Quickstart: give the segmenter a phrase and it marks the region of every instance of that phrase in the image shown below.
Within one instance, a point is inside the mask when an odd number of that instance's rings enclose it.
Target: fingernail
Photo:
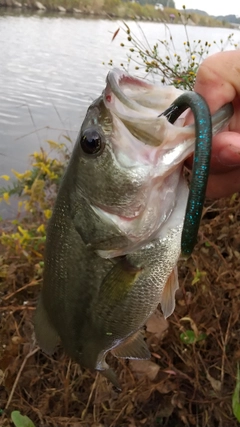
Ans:
[[[226,166],[232,167],[240,165],[240,146],[230,145],[220,151],[217,157],[218,157],[219,162]]]

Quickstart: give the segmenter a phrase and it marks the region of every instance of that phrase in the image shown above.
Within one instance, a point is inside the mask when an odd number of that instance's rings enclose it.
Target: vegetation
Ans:
[[[230,23],[223,19],[218,19],[205,15],[194,13],[189,14],[188,12],[181,14],[175,8],[173,0],[162,0],[162,4],[165,6],[164,10],[156,10],[154,6],[159,1],[151,0],[147,1],[141,0],[137,2],[133,2],[126,0],[42,0],[41,3],[45,6],[47,11],[56,11],[60,5],[65,8],[67,12],[75,12],[79,14],[94,16],[100,16],[125,19],[150,20],[166,23],[182,23],[182,19],[192,25],[198,25],[212,27],[231,27]],[[35,0],[27,0],[23,7],[35,8]],[[0,5],[10,6],[12,0],[1,0]]]
[[[239,318],[240,240],[239,224],[240,214],[240,196],[236,194],[229,198],[206,203],[198,244],[189,260],[179,260],[179,272],[180,288],[176,296],[176,310],[166,322],[158,311],[146,325],[146,340],[152,354],[151,361],[134,361],[112,360],[124,389],[119,395],[103,377],[83,369],[64,355],[61,347],[53,358],[41,352],[34,341],[32,319],[41,285],[44,265],[43,255],[47,222],[50,217],[59,183],[71,150],[71,142],[67,137],[64,145],[48,140],[49,152],[43,150],[32,155],[30,168],[24,173],[15,172],[16,182],[11,184],[8,176],[2,176],[7,185],[0,192],[1,203],[10,203],[14,194],[19,196],[18,212],[14,221],[0,221],[0,296],[1,300],[0,357],[1,426],[9,427],[12,420],[15,427],[53,426],[92,427],[155,427],[162,426],[187,427],[191,426],[212,427],[218,426],[237,427],[240,421]],[[199,63],[209,52],[210,46],[186,40],[187,63],[172,52],[174,45],[173,40],[158,41],[153,48],[141,46],[126,24],[124,30],[130,44],[128,61],[138,61],[136,66],[161,75],[166,83],[174,83],[177,87],[192,88]],[[163,60],[159,58],[158,43],[164,43],[170,57]],[[228,40],[233,43],[232,37]]]
[[[174,0],[138,0],[138,4],[139,3],[143,5],[145,4],[149,4],[156,5],[158,3],[162,4],[165,7],[175,8],[175,4]]]
[[[153,46],[150,46],[143,34],[141,40],[137,37],[126,22],[122,27],[118,28],[113,37],[113,40],[117,40],[118,35],[121,30],[126,34],[126,43],[121,42],[120,46],[125,49],[128,60],[126,65],[122,63],[119,65],[127,71],[131,62],[137,71],[139,70],[147,74],[157,74],[160,78],[163,84],[173,84],[175,87],[186,90],[192,90],[194,85],[197,71],[199,65],[211,52],[212,44],[198,40],[190,40],[187,31],[187,20],[182,24],[185,30],[186,40],[183,44],[185,55],[179,55],[176,51],[173,39],[169,29],[169,39],[157,40]],[[230,47],[238,48],[234,40],[233,34],[230,34],[225,42],[222,40],[213,42],[213,45],[217,46],[219,51],[223,51]],[[111,59],[108,66],[116,65]],[[161,54],[163,47],[166,55]],[[184,16],[180,14],[181,19]],[[141,27],[139,26],[140,32]]]

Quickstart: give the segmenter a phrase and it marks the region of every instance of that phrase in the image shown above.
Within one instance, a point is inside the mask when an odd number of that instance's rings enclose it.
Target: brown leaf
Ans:
[[[155,363],[151,361],[145,360],[131,360],[129,363],[132,371],[136,374],[138,378],[140,378],[144,376],[148,377],[150,381],[153,381],[156,377],[159,371],[160,367]]]
[[[113,42],[114,40],[118,34],[120,30],[120,28],[118,28],[113,35],[112,40]]]
[[[221,383],[220,381],[215,379],[207,372],[206,375],[207,378],[211,384],[212,387],[214,391],[218,392],[221,391]]]
[[[159,310],[156,310],[153,314],[148,320],[146,324],[147,331],[154,334],[159,339],[168,328],[169,323],[168,322],[160,312]]]

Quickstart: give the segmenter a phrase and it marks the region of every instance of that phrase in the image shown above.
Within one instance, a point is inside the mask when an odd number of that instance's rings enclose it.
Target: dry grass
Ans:
[[[240,324],[239,320],[240,304],[240,230],[239,226],[240,212],[240,199],[237,195],[229,199],[223,199],[216,202],[207,204],[199,235],[199,242],[191,258],[186,261],[179,261],[179,272],[181,287],[177,294],[176,310],[166,324],[159,315],[146,328],[147,341],[152,352],[152,362],[131,362],[118,360],[111,358],[110,363],[115,366],[123,388],[119,394],[102,376],[82,369],[67,358],[61,348],[52,358],[41,352],[34,341],[32,319],[41,283],[41,277],[37,278],[31,265],[18,262],[17,257],[11,256],[3,268],[8,269],[7,280],[0,281],[1,301],[0,312],[1,320],[0,343],[0,406],[2,410],[0,425],[5,427],[11,425],[10,416],[12,410],[20,410],[22,414],[29,416],[36,426],[77,427],[151,427],[164,426],[235,427],[239,425],[232,413],[232,396],[236,381],[237,362],[240,358]],[[180,333],[191,330],[196,338],[194,343],[187,344],[180,337]],[[200,334],[205,334],[202,340],[196,341]]]

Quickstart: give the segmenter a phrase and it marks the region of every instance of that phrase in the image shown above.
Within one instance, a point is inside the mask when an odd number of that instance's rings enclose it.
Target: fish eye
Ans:
[[[81,147],[84,153],[89,154],[100,154],[102,151],[104,147],[104,143],[101,136],[96,130],[92,130],[88,129],[83,134],[80,141]]]

